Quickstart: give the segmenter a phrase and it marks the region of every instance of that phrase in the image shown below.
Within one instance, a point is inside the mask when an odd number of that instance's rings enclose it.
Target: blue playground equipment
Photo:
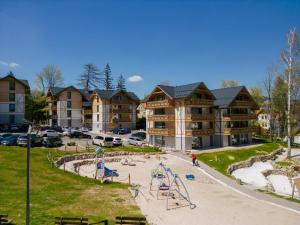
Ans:
[[[188,202],[190,209],[192,209],[196,206],[191,202],[189,195],[189,194],[185,186],[180,177],[176,174],[169,168],[166,167],[163,163],[159,163],[158,167],[151,172],[151,174],[150,191],[154,191],[153,186],[154,181],[157,181],[159,184],[157,190],[157,199],[159,199],[159,196],[160,192],[165,192],[164,196],[166,196],[166,209],[168,210],[170,209],[169,205],[169,201],[171,198],[174,199],[179,198],[184,200]]]
[[[118,177],[119,175],[116,170],[112,170],[106,167],[104,167],[104,177]]]
[[[195,180],[195,176],[194,175],[190,173],[191,174],[186,174],[186,179],[191,180]]]

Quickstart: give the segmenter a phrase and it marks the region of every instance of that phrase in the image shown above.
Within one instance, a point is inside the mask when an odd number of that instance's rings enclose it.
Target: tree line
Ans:
[[[126,90],[125,79],[121,73],[118,77],[115,86],[113,83],[113,78],[110,66],[108,62],[103,70],[101,72],[95,64],[90,63],[83,66],[83,72],[79,76],[77,84],[85,90],[91,90],[96,88],[100,89],[109,90]],[[61,70],[56,66],[52,65],[48,65],[41,70],[36,76],[35,82],[40,90],[44,93],[50,88],[63,86],[64,82],[63,81],[63,76]]]

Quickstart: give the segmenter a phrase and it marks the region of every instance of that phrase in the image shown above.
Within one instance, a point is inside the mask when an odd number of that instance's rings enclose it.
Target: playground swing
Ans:
[[[116,170],[112,170],[104,166],[104,150],[100,147],[96,149],[95,168],[95,179],[97,179],[97,177],[100,177],[101,179],[102,180],[109,177],[118,177],[119,175]],[[102,156],[99,162],[98,158],[99,159],[98,157],[101,153],[102,155]]]
[[[188,202],[190,208],[192,209],[196,206],[191,202],[189,195],[189,194],[185,186],[180,177],[176,174],[169,168],[168,168],[162,163],[160,163],[158,167],[154,170],[153,170],[151,174],[150,191],[152,190],[153,181],[154,179],[159,181],[159,183],[157,191],[157,199],[159,199],[159,193],[162,192],[162,196],[166,196],[166,209],[169,210],[170,208],[170,199],[174,199],[183,200],[187,202]],[[180,205],[177,202],[176,205]]]

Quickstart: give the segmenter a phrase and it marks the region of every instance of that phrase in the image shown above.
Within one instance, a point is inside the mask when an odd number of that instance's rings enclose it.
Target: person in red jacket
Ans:
[[[194,153],[192,153],[192,158],[193,166],[197,165],[196,164],[196,154]]]

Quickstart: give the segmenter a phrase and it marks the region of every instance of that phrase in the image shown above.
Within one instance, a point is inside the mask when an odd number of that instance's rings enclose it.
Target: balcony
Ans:
[[[146,108],[150,109],[159,108],[164,108],[171,107],[173,106],[171,102],[172,101],[166,100],[163,100],[159,101],[150,101],[146,103]]]
[[[86,115],[87,114],[92,114],[92,110],[88,109],[90,110],[87,110],[83,109],[82,112],[82,114]]]
[[[259,129],[255,126],[252,126],[248,127],[238,127],[228,128],[224,128],[224,135],[238,134],[241,133],[248,133],[257,132],[258,130]]]
[[[198,105],[205,106],[209,106],[213,105],[214,100],[210,99],[186,99],[185,101],[185,105],[195,105],[200,106]]]
[[[212,135],[214,134],[214,129],[212,128],[207,128],[205,129],[199,129],[187,130],[185,131],[185,135],[189,137],[196,136]]]
[[[168,114],[164,115],[149,115],[148,118],[149,121],[174,121],[175,119],[175,115],[173,114]]]
[[[118,124],[116,123],[123,122],[132,122],[132,119],[129,117],[124,117],[120,118],[113,118],[111,119],[111,123]]]
[[[175,136],[175,129],[173,128],[149,128],[147,131],[149,135],[167,136]]]
[[[82,123],[92,123],[92,119],[82,119]]]
[[[115,108],[111,108],[110,111],[112,113],[132,113],[132,109],[128,108],[120,108],[122,109]]]
[[[240,121],[247,120],[245,121],[250,120],[256,120],[257,118],[258,117],[254,114],[224,114],[223,117],[223,119],[225,122],[230,121]]]
[[[241,107],[239,106],[248,107],[255,107],[255,105],[252,101],[248,100],[236,100],[230,105],[232,106],[236,106]]]
[[[186,114],[185,119],[187,121],[211,121],[215,120],[215,115],[213,114]]]

